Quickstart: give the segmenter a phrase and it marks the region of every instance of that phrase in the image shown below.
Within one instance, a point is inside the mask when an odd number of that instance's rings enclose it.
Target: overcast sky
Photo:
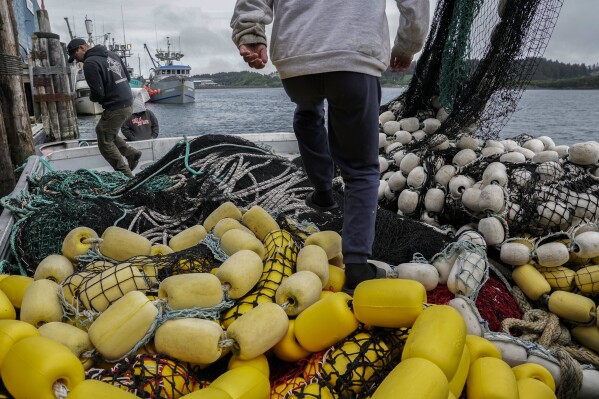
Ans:
[[[109,31],[118,43],[123,43],[123,19],[126,40],[133,45],[134,58],[130,64],[137,70],[139,63],[145,77],[151,64],[143,46],[145,42],[153,53],[156,47],[166,48],[166,37],[170,36],[173,49],[182,51],[185,55],[182,62],[191,66],[193,74],[249,70],[240,57],[230,38],[232,33],[229,25],[235,0],[182,0],[178,1],[154,0],[45,0],[45,6],[48,11],[53,32],[60,35],[62,41],[68,42],[69,36],[64,18],[68,17],[75,35],[86,37],[84,22],[86,16],[93,20],[97,37]],[[596,20],[599,13],[599,0],[565,0],[552,37],[544,54],[545,58],[566,62],[592,64],[599,63],[599,46],[596,41],[599,36],[599,25]],[[398,13],[394,0],[386,0],[391,33],[397,29]],[[263,72],[270,72],[274,70],[270,64]],[[437,1],[431,0],[431,14]]]

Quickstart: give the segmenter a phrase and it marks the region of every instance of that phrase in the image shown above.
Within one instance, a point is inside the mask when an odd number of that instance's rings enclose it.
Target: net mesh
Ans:
[[[516,1],[494,0],[440,0],[437,4],[428,38],[408,89],[399,97],[382,106],[381,111],[391,110],[396,114],[397,120],[407,117],[438,115],[438,108],[443,107],[447,116],[438,132],[453,140],[464,129],[473,125],[476,136],[485,139],[498,137],[499,132],[512,114],[542,55],[555,25],[563,0],[530,0]],[[434,146],[435,137],[430,137],[423,143],[413,144]]]

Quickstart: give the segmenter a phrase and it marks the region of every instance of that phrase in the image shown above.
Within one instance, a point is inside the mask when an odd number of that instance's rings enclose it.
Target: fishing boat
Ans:
[[[171,45],[170,38],[167,36],[167,50],[158,49],[155,54],[156,60],[151,54],[146,44],[144,45],[153,65],[147,86],[151,102],[173,104],[180,104],[191,103],[195,101],[195,88],[194,83],[190,78],[191,67],[188,65],[183,65],[175,64],[175,61],[180,61],[184,54],[178,51],[171,51]]]

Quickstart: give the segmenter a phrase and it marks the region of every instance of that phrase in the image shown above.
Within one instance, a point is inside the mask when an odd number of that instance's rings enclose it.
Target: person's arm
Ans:
[[[121,127],[121,131],[127,140],[131,141],[135,141],[135,135],[132,128],[131,123],[132,116],[130,116],[123,124]]]
[[[83,70],[85,79],[90,89],[90,101],[95,102],[102,103],[105,95],[104,86],[99,66],[93,62],[89,61],[84,63]]]
[[[265,25],[270,24],[273,19],[273,0],[237,0],[230,26],[233,30],[232,39],[238,49],[240,54],[250,67],[258,69],[264,68],[268,60],[266,47],[267,41],[265,30]]]
[[[159,133],[159,126],[158,121],[155,115],[152,111],[148,110],[149,115],[150,117],[152,134],[151,132],[151,138],[155,139],[156,138],[158,137]]]
[[[422,49],[429,28],[430,12],[430,4],[429,0],[395,0],[400,13],[400,19],[397,33],[392,50],[390,66],[392,71],[399,72],[406,70],[410,66],[413,56]]]
[[[130,82],[131,78],[130,74],[126,66],[120,57],[119,56],[123,70],[128,82]]]

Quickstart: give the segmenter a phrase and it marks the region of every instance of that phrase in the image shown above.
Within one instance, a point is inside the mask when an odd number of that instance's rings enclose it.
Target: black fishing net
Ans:
[[[397,119],[416,116],[420,119],[437,116],[443,123],[438,133],[454,140],[464,128],[485,139],[498,137],[499,132],[514,111],[524,89],[529,82],[549,40],[564,0],[528,0],[516,1],[494,0],[439,0],[436,8],[428,38],[408,89],[400,96],[381,107],[381,111],[393,110]],[[430,136],[425,140],[410,145],[434,147],[442,138],[438,136]]]
[[[86,372],[86,378],[99,380],[120,388],[135,395],[140,398],[177,398],[208,386],[212,379],[201,370],[199,366],[179,361],[164,355],[139,354],[126,357],[117,363],[108,368],[92,368]]]

